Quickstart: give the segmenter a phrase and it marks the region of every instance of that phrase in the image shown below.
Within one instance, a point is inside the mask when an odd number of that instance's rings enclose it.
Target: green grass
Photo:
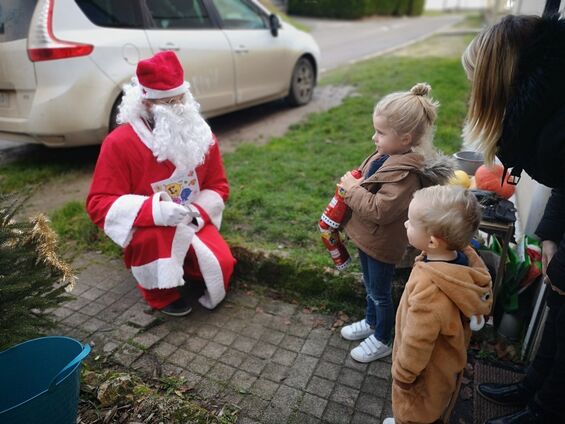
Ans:
[[[115,244],[100,230],[91,222],[84,208],[83,202],[75,201],[70,201],[61,208],[52,213],[50,216],[53,228],[57,233],[63,243],[65,252],[73,252],[90,250],[93,251],[99,251],[111,257],[121,257],[121,249]]]
[[[231,197],[225,211],[222,232],[230,243],[239,262],[237,272],[238,278],[262,283],[306,304],[331,310],[360,311],[363,301],[356,262],[350,271],[338,274],[327,271],[335,269],[320,239],[317,225],[322,211],[333,194],[336,182],[344,172],[357,166],[374,148],[372,141],[372,110],[376,101],[384,95],[397,90],[407,90],[417,82],[425,81],[431,84],[433,97],[441,102],[436,135],[436,146],[448,154],[457,151],[461,143],[460,133],[465,113],[468,87],[458,56],[447,58],[435,57],[415,58],[389,55],[339,70],[325,77],[323,84],[354,85],[358,93],[336,108],[310,116],[305,122],[291,128],[285,136],[273,139],[266,145],[243,144],[233,153],[223,155],[231,187]],[[82,249],[98,250],[116,255],[118,251],[90,222],[81,204],[72,202],[52,215],[54,226],[64,240]],[[351,254],[355,253],[354,246],[349,246]]]
[[[460,145],[460,129],[465,113],[467,85],[458,60],[437,58],[433,60],[388,57],[374,60],[336,73],[327,78],[326,83],[356,85],[359,95],[348,99],[340,106],[327,112],[314,115],[304,123],[293,128],[283,137],[274,139],[265,146],[243,145],[235,152],[224,157],[233,193],[226,211],[224,232],[230,239],[246,245],[281,251],[300,264],[308,263],[317,266],[329,265],[329,259],[321,244],[316,226],[322,211],[332,195],[337,181],[344,172],[357,166],[374,148],[371,138],[373,132],[371,115],[374,104],[382,96],[393,91],[409,89],[415,82],[426,81],[432,85],[434,97],[442,103],[435,144],[446,153],[454,153]]]
[[[434,17],[435,16],[445,16],[460,15],[464,14],[464,20],[457,24],[453,25],[453,28],[482,28],[485,24],[485,20],[484,11],[480,10],[471,11],[465,12],[455,10],[453,11],[449,11],[429,10],[424,12],[422,16]]]
[[[468,84],[461,69],[459,58],[408,58],[387,56],[340,70],[326,77],[324,83],[355,85],[358,95],[347,99],[341,106],[312,116],[305,122],[292,128],[285,136],[273,139],[265,146],[244,145],[224,157],[232,192],[224,217],[223,233],[236,248],[242,276],[267,283],[300,300],[330,310],[358,311],[363,301],[356,275],[346,271],[337,276],[324,271],[334,267],[320,240],[317,224],[323,209],[333,194],[336,182],[344,172],[357,166],[374,148],[371,138],[373,132],[371,115],[375,102],[385,94],[399,90],[407,90],[417,82],[426,81],[433,86],[432,95],[441,102],[435,145],[449,155],[458,150],[461,143],[460,133],[465,113]],[[240,252],[258,251],[269,252],[267,258]],[[353,266],[351,271],[358,271],[358,266]]]
[[[25,157],[3,165],[0,168],[0,193],[9,193],[18,192],[25,194],[32,190],[54,178],[70,174],[77,171],[81,171],[89,167],[93,167],[96,159],[99,146],[85,148],[63,149],[50,149],[40,146],[32,146],[29,152],[26,152]]]
[[[486,23],[485,18],[484,12],[480,11],[475,12],[466,14],[465,19],[460,23],[453,26],[456,28],[471,28],[476,29],[484,27]]]

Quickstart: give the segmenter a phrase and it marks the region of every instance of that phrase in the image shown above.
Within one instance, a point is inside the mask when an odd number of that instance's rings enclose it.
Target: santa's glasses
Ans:
[[[151,101],[153,104],[166,105],[184,104],[185,98],[184,93],[179,95],[167,98],[159,99],[152,99]]]

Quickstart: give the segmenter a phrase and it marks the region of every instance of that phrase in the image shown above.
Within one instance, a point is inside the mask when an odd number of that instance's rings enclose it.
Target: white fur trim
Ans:
[[[142,97],[145,99],[160,99],[164,98],[173,97],[188,92],[190,86],[188,82],[184,81],[181,85],[172,89],[166,90],[162,90],[152,89],[139,84],[142,89]]]
[[[206,292],[199,300],[200,304],[206,308],[211,309],[215,308],[225,297],[226,293],[224,286],[223,274],[219,262],[211,250],[196,236],[192,240],[192,245],[195,250],[200,270],[203,276],[206,286]]]
[[[470,319],[470,329],[473,331],[478,331],[482,329],[485,323],[485,320],[483,315],[472,315]]]
[[[162,258],[140,266],[132,266],[131,270],[134,277],[139,284],[146,289],[163,289],[181,286],[185,284],[183,277],[184,273],[184,261],[190,245],[193,241],[195,232],[193,228],[183,224],[179,224],[176,228],[176,230],[172,245],[171,258]]]
[[[160,205],[161,200],[163,201],[172,202],[171,197],[165,192],[158,192],[153,195],[152,200],[152,213],[154,222],[156,226],[162,226],[166,225],[162,213]]]
[[[147,126],[141,118],[138,118],[131,121],[130,124],[141,141],[153,152],[152,147],[154,144],[154,136],[151,130]]]
[[[104,231],[106,235],[122,248],[126,247],[131,241],[134,232],[133,225],[138,213],[144,202],[149,198],[145,196],[129,194],[118,197],[110,207],[106,215],[104,223]]]
[[[208,215],[211,221],[218,230],[220,229],[222,220],[222,216],[225,206],[224,202],[222,198],[217,192],[207,189],[203,189],[195,198],[193,203],[201,207]]]

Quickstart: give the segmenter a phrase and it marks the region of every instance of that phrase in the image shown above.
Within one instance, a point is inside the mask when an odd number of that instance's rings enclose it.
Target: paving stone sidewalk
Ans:
[[[60,332],[92,344],[94,351],[110,355],[114,361],[148,375],[180,375],[203,397],[237,405],[241,408],[239,424],[378,423],[390,414],[390,358],[367,365],[354,362],[347,353],[355,344],[342,340],[338,332],[331,332],[332,317],[306,311],[295,305],[261,296],[239,289],[231,290],[223,303],[213,311],[206,310],[195,302],[192,314],[182,318],[167,317],[147,307],[135,286],[133,279],[120,260],[111,260],[99,254],[89,253],[80,256],[74,265],[81,269],[74,293],[76,298],[56,310]]]

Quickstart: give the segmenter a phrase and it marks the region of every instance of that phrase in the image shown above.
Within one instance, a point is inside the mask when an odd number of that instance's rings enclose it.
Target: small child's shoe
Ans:
[[[367,324],[365,319],[356,322],[341,328],[341,335],[344,339],[352,341],[364,339],[373,334],[374,330]]]
[[[395,422],[394,418],[389,417],[385,419],[382,424],[395,424]]]
[[[373,335],[372,335],[367,338],[357,347],[352,350],[350,354],[353,359],[359,362],[366,363],[388,356],[392,353],[392,348],[385,344],[381,342]]]

